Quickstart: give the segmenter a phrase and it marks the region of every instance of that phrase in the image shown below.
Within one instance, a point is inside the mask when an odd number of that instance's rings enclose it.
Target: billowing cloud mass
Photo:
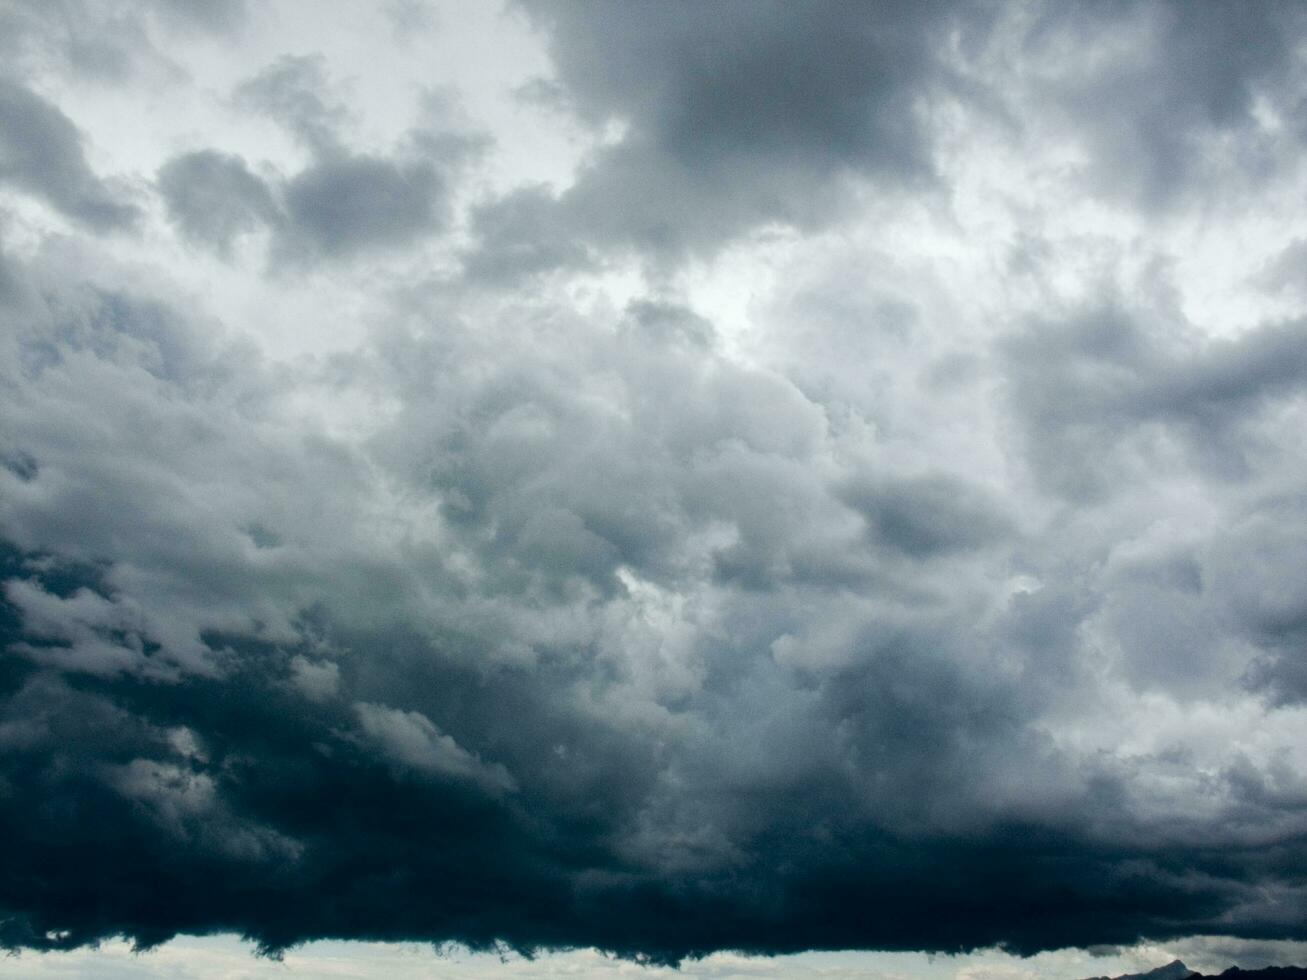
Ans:
[[[314,938],[398,939],[531,949],[589,947],[665,962],[724,949],[1050,950],[1195,936],[1307,940],[1307,293],[1303,288],[1307,16],[1300,4],[670,3],[360,5],[18,1],[0,16],[0,873],[0,943],[10,948],[67,949],[119,935],[147,947],[179,934],[239,933],[274,951]]]

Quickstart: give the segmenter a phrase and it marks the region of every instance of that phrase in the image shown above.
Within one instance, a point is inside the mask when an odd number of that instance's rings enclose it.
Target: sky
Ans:
[[[804,977],[1062,980],[1150,968],[1179,956],[1196,969],[1307,963],[1307,8],[1298,3],[1102,3],[455,0],[0,0],[0,947],[0,977]]]

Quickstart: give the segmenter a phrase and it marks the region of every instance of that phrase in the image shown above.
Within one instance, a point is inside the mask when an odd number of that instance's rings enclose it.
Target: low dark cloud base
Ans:
[[[469,744],[493,746],[525,776],[507,797],[467,779],[425,776],[391,764],[358,740],[350,710],[341,702],[313,706],[288,684],[292,652],[210,635],[207,642],[225,659],[225,676],[163,685],[140,679],[62,676],[11,656],[0,662],[0,730],[6,744],[0,774],[0,939],[8,948],[67,949],[122,934],[145,948],[182,933],[238,932],[271,952],[317,938],[453,941],[484,949],[503,942],[521,951],[591,946],[665,963],[728,948],[767,954],[846,948],[958,951],[999,944],[1018,954],[1072,945],[1123,944],[1230,928],[1230,914],[1270,870],[1301,865],[1304,842],[1218,854],[1111,844],[1033,824],[999,823],[964,838],[934,833],[889,833],[840,816],[845,788],[832,778],[814,778],[798,798],[776,798],[739,788],[765,814],[765,829],[750,837],[732,866],[705,873],[667,873],[613,853],[612,836],[652,787],[652,750],[593,723],[580,727],[538,696],[540,677],[488,682],[482,671],[456,667],[414,638],[386,637],[426,663],[408,682],[438,693],[442,706],[425,706]],[[937,764],[943,749],[913,723],[939,730],[942,718],[870,691],[903,674],[902,663],[885,665],[884,676],[844,675],[831,679],[825,695],[846,719],[873,714],[876,742],[900,740]],[[562,795],[532,744],[568,740],[621,754],[621,766],[602,763],[593,784]],[[49,560],[8,549],[6,575],[36,577],[49,593],[70,597],[101,586],[94,567],[52,569]],[[1301,937],[1302,928],[1235,921],[1246,936]],[[7,646],[25,639],[17,609],[0,605]],[[183,725],[204,749],[189,754],[167,735]],[[377,680],[348,675],[346,686],[375,695]]]

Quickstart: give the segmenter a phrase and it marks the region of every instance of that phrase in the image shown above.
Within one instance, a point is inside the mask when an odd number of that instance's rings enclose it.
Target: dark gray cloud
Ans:
[[[1274,282],[1209,311],[1192,282],[1285,253],[1302,230],[1254,194],[1234,246],[1211,239],[1195,203],[1201,176],[1247,196],[1250,160],[1190,160],[1204,140],[1240,139],[1296,97],[1295,13],[1270,3],[1239,20],[1162,4],[1100,7],[527,4],[554,65],[550,108],[610,132],[559,191],[526,163],[486,170],[489,197],[461,179],[490,142],[407,74],[419,111],[409,130],[359,125],[376,106],[334,88],[341,66],[315,54],[233,69],[216,100],[245,150],[205,146],[188,118],[142,149],[163,206],[128,250],[6,222],[0,291],[0,945],[65,949],[121,934],[146,947],[180,933],[238,932],[273,950],[318,937],[599,948],[665,962],[717,950],[1056,948],[1205,934],[1307,939],[1305,730],[1307,322]],[[69,121],[36,81],[0,88],[5,179],[89,227],[121,227]],[[247,235],[266,244],[273,274],[160,246],[163,216],[183,239],[229,258]],[[775,253],[745,248],[724,270],[681,263],[778,224],[793,232]],[[239,35],[241,8],[169,7],[191,27]],[[246,147],[271,119],[301,157],[274,165]],[[254,337],[273,328],[293,353],[274,358]],[[319,326],[333,315],[357,329],[347,343]]]
[[[633,11],[612,3],[580,6],[522,3],[548,37],[558,80],[547,84],[551,102],[598,126],[618,126],[621,136],[596,150],[574,183],[545,204],[539,191],[517,191],[481,207],[472,224],[479,241],[467,260],[472,274],[531,275],[551,267],[582,268],[599,252],[632,249],[662,264],[710,254],[736,237],[764,227],[819,228],[840,220],[853,186],[869,186],[882,196],[939,189],[936,149],[949,139],[947,118],[958,106],[1034,139],[1057,133],[1080,148],[1087,191],[1106,199],[1162,208],[1194,193],[1218,205],[1292,168],[1301,153],[1302,128],[1267,118],[1295,119],[1307,92],[1296,45],[1307,23],[1295,3],[1259,2],[1247,10],[1182,3],[1113,3],[1089,7],[1036,4],[1018,12],[978,3],[851,5],[838,1],[798,9],[779,3],[717,2],[707,9],[661,4]],[[1219,180],[1227,200],[1210,193]]]
[[[977,548],[1008,536],[1013,530],[1011,523],[984,493],[962,481],[947,477],[915,477],[880,486],[855,483],[846,490],[845,499],[866,516],[871,532],[888,546],[915,557],[928,557],[952,551]]]
[[[1268,127],[1258,113],[1260,99],[1275,112],[1294,118],[1306,94],[1297,45],[1307,24],[1301,6],[1269,0],[1244,9],[1178,2],[1155,4],[1116,3],[1084,7],[1043,6],[1026,42],[1039,52],[1032,61],[1040,78],[1041,99],[1053,94],[1069,115],[1074,134],[1090,151],[1090,173],[1097,191],[1109,197],[1126,196],[1153,206],[1174,203],[1178,196],[1211,189],[1213,180],[1241,173],[1254,180],[1264,180],[1299,150],[1303,133],[1300,127]]]
[[[1031,439],[1032,459],[1042,480],[1071,495],[1107,492],[1126,466],[1152,466],[1169,451],[1156,437],[1163,432],[1179,441],[1192,461],[1234,479],[1246,474],[1266,445],[1249,426],[1266,408],[1300,393],[1307,382],[1307,330],[1301,322],[1264,325],[1231,340],[1216,340],[1198,346],[1165,317],[1108,306],[1072,312],[1063,323],[1040,322],[1007,343],[1013,398]]]
[[[424,160],[403,163],[367,156],[355,156],[341,159],[328,158],[292,177],[284,188],[285,205],[294,244],[328,255],[341,255],[379,245],[400,246],[442,226],[446,217],[446,184],[433,164]]]
[[[1289,244],[1261,269],[1255,277],[1257,283],[1272,292],[1282,295],[1307,296],[1307,241],[1299,239]]]
[[[234,241],[240,236],[279,220],[278,207],[266,182],[251,171],[240,157],[207,150],[189,153],[172,159],[159,171],[158,184],[171,216],[185,236],[193,241],[207,245],[222,254],[228,254]]]
[[[473,211],[471,222],[477,237],[477,247],[466,256],[464,264],[467,273],[473,280],[510,283],[522,277],[563,268],[582,270],[597,264],[590,250],[568,225],[549,189],[538,186],[519,189],[504,197],[481,205]]]
[[[338,130],[348,118],[344,108],[333,99],[324,59],[320,55],[284,56],[238,87],[233,95],[236,104],[268,115],[283,125],[315,151],[334,151],[339,145]]]
[[[138,211],[124,193],[96,175],[87,163],[80,133],[74,123],[55,105],[16,82],[0,77],[0,181],[37,196],[75,222],[98,232],[129,227],[137,219]]]
[[[295,266],[410,244],[444,228],[450,219],[450,178],[484,141],[473,134],[419,124],[408,132],[393,158],[348,150],[344,132],[349,116],[333,96],[322,57],[285,57],[236,88],[235,104],[271,117],[302,141],[312,154],[310,164],[290,177],[256,175],[242,158],[212,149],[198,150],[173,158],[158,171],[158,186],[173,220],[185,236],[226,256],[238,236],[264,228],[272,234],[272,262]]]
[[[966,90],[951,68],[946,42],[952,31],[982,35],[991,16],[982,6],[883,3],[872,7],[828,2],[800,10],[782,3],[732,2],[706,7],[656,5],[633,10],[609,3],[577,7],[526,3],[530,16],[547,31],[559,82],[575,110],[595,124],[620,123],[625,133],[616,144],[600,149],[544,219],[539,202],[518,194],[484,208],[480,216],[481,250],[472,257],[473,268],[534,272],[550,261],[573,264],[585,247],[637,249],[667,260],[711,252],[733,236],[767,224],[811,226],[839,216],[847,178],[866,178],[890,189],[930,186],[934,177],[929,101]],[[501,234],[506,226],[517,231],[510,243]]]
[[[401,161],[363,155],[326,157],[287,179],[270,182],[253,173],[241,158],[203,149],[174,158],[158,172],[158,186],[174,222],[185,237],[226,257],[237,237],[263,229],[272,232],[273,260],[300,264],[409,244],[443,227],[448,219],[447,184],[433,162],[420,159]]]

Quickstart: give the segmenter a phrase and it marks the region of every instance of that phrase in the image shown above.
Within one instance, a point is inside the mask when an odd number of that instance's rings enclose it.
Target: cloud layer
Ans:
[[[269,6],[118,3],[15,8],[0,110],[0,943],[66,949],[121,934],[146,947],[181,933],[239,932],[274,950],[319,937],[602,949],[666,962],[719,950],[1058,948],[1203,934],[1303,940],[1307,858],[1307,495],[1307,304],[1290,287],[1307,231],[1300,222],[1304,27],[1298,7],[1265,2],[1234,12],[1182,4],[1055,5],[775,4],[513,6],[484,21],[451,5],[425,18],[321,12],[289,1]],[[82,54],[74,27],[99,18],[101,55]],[[464,56],[491,37],[520,54]]]

